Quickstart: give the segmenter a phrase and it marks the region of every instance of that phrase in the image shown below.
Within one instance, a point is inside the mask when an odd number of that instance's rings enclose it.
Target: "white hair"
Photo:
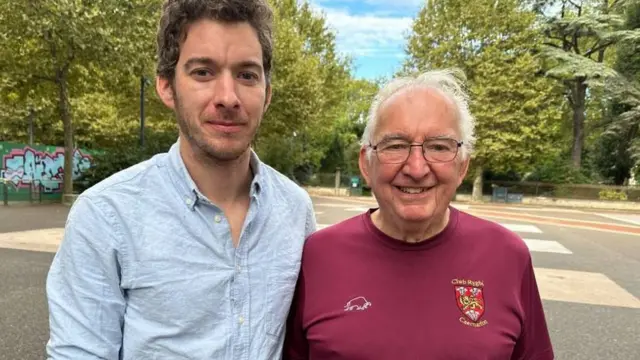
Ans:
[[[401,77],[392,80],[388,83],[378,92],[373,101],[367,117],[367,123],[361,141],[361,146],[367,146],[371,144],[373,135],[375,131],[377,124],[381,107],[389,100],[396,95],[407,90],[418,88],[424,88],[437,90],[445,97],[454,103],[456,109],[457,115],[458,128],[463,144],[461,148],[461,156],[464,160],[471,155],[475,141],[475,120],[469,110],[467,93],[464,91],[462,83],[465,78],[464,73],[457,69],[449,69],[445,70],[435,70],[427,71],[413,77]],[[368,151],[369,157],[372,151],[369,147]]]

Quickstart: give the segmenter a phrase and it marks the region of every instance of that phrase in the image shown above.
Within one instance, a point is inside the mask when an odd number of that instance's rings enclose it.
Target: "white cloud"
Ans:
[[[328,24],[336,33],[339,50],[345,53],[355,56],[385,56],[398,57],[401,53],[406,41],[405,34],[409,30],[412,23],[412,18],[408,17],[390,17],[373,14],[354,15],[350,14],[345,10],[332,8],[320,8],[316,6],[316,9],[324,12],[326,16]]]
[[[318,3],[323,4],[328,4],[335,5],[339,3],[362,3],[370,5],[386,7],[400,8],[405,8],[416,9],[422,6],[426,3],[426,0],[367,0],[314,0]]]
[[[394,0],[393,3],[394,6],[405,7],[416,8],[425,4],[425,0]],[[369,4],[380,5],[389,5],[390,1],[391,0],[366,0],[365,2]]]

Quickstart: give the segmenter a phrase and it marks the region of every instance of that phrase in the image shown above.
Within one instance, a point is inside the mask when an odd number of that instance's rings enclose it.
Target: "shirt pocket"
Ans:
[[[267,300],[268,308],[266,316],[266,330],[268,335],[278,338],[281,338],[284,333],[285,325],[292,301],[300,268],[300,257],[296,254],[289,254],[284,261],[282,260],[276,262],[273,266],[267,277],[268,281],[267,288]]]

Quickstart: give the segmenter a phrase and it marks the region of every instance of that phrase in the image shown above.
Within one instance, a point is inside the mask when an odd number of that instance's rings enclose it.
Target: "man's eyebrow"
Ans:
[[[400,140],[404,141],[409,142],[409,140],[407,136],[403,134],[397,133],[391,133],[393,134],[388,134],[384,135],[380,141],[381,142],[387,141]]]
[[[216,62],[212,59],[208,57],[194,57],[189,59],[185,62],[184,67],[185,69],[189,69],[194,66],[197,65],[215,66]]]
[[[253,60],[243,60],[245,61],[241,61],[235,65],[235,67],[240,68],[252,68],[260,70],[264,69],[263,68],[262,64],[260,62]]]

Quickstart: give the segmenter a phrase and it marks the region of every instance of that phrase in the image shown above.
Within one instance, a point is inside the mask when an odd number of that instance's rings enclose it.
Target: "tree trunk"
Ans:
[[[62,70],[57,72],[56,83],[58,87],[59,97],[58,107],[60,115],[63,121],[64,137],[64,172],[63,179],[64,183],[63,190],[63,201],[64,199],[64,195],[69,195],[73,194],[73,167],[74,141],[72,121],[71,113],[69,103],[69,97],[67,87],[67,71]]]
[[[472,197],[472,202],[481,202],[483,198],[483,169],[482,165],[480,165],[476,167],[476,169],[475,176],[473,184]]]
[[[581,166],[581,159],[584,143],[585,104],[587,85],[584,78],[578,78],[571,90],[571,94],[573,99],[573,135],[572,158],[572,164],[574,168],[579,169]]]

